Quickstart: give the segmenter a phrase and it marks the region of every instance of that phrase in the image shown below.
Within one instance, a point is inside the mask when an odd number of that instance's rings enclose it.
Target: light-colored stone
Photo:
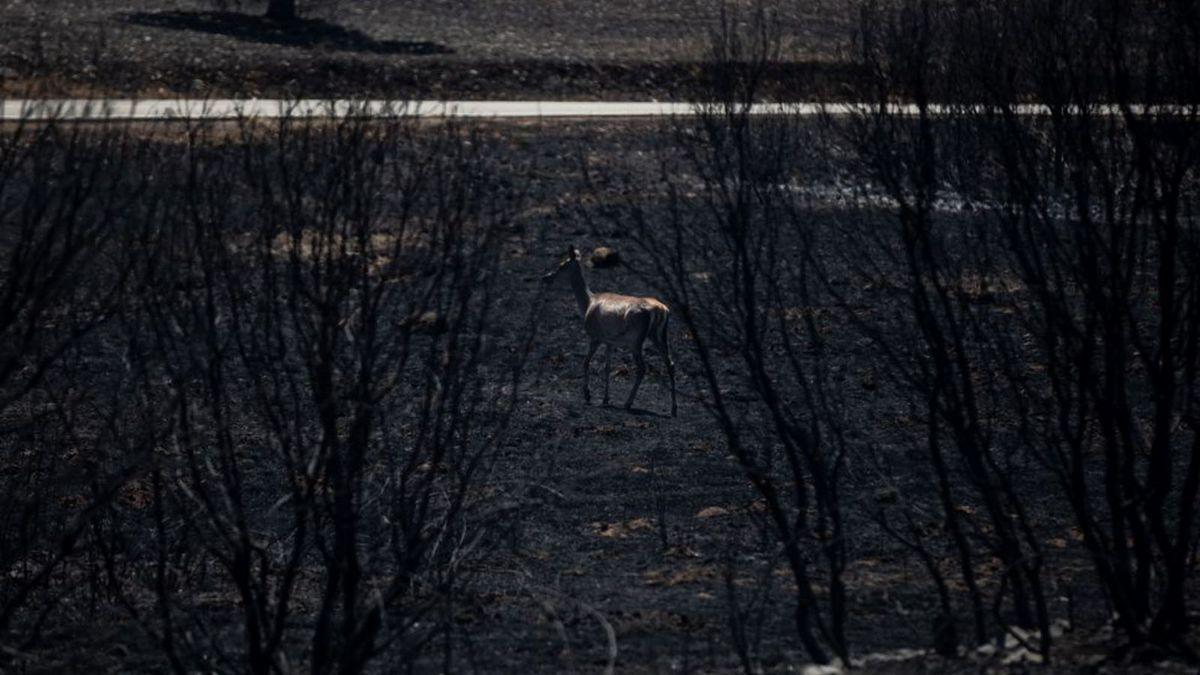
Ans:
[[[614,267],[620,263],[620,257],[617,251],[609,247],[603,246],[594,249],[590,258],[591,263],[594,268],[609,268]]]
[[[724,516],[729,514],[728,509],[718,506],[710,506],[699,511],[696,515],[697,518],[711,518]]]
[[[434,335],[445,333],[448,327],[445,318],[435,311],[428,311],[416,314],[410,319],[409,324],[414,332],[425,334]]]

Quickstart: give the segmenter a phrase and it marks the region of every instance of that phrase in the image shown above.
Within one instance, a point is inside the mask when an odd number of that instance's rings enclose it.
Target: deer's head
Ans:
[[[543,283],[549,284],[565,272],[571,271],[573,267],[577,268],[581,264],[580,261],[581,254],[577,247],[571,246],[566,251],[556,268],[542,277]]]

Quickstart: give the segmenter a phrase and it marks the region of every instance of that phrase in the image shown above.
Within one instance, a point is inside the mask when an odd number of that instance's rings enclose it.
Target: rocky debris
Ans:
[[[701,510],[696,514],[696,518],[701,518],[703,519],[726,516],[730,513],[728,509],[718,506],[710,506]]]
[[[590,258],[591,263],[594,268],[609,268],[617,266],[621,261],[620,256],[616,250],[605,246],[594,248]]]
[[[432,310],[414,314],[407,322],[408,327],[414,332],[429,335],[439,335],[446,332],[448,328],[446,319],[437,312]]]
[[[877,490],[875,493],[875,499],[877,503],[884,504],[894,504],[898,502],[899,498],[899,492],[895,487],[889,486]]]

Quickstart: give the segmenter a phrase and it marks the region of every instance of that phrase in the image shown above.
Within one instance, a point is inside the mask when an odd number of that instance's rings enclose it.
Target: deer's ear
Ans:
[[[569,257],[576,260],[580,259],[581,255],[579,249],[573,246],[568,250]]]

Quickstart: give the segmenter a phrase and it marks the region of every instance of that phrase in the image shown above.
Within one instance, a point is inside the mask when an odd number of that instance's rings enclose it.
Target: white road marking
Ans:
[[[0,122],[21,120],[110,121],[231,120],[243,118],[275,119],[282,118],[334,118],[357,117],[383,118],[405,115],[433,118],[451,117],[472,118],[621,118],[691,116],[703,109],[720,110],[719,105],[680,102],[490,101],[410,101],[301,99],[297,100],[261,99],[94,99],[0,99]],[[754,115],[798,114],[804,116],[858,114],[873,114],[878,106],[868,103],[837,103],[798,102],[753,104],[750,111]],[[1089,109],[1093,114],[1109,116],[1128,112],[1139,115],[1148,113],[1193,117],[1200,115],[1200,106],[1129,106],[1128,110],[1116,105],[1099,105]],[[938,116],[954,113],[984,114],[990,110],[985,106],[933,105],[926,110],[929,115]],[[1022,104],[1013,107],[1013,113],[1024,116],[1051,115],[1049,105]],[[921,111],[913,104],[889,104],[888,113],[915,117]],[[1075,107],[1067,113],[1079,112]]]

